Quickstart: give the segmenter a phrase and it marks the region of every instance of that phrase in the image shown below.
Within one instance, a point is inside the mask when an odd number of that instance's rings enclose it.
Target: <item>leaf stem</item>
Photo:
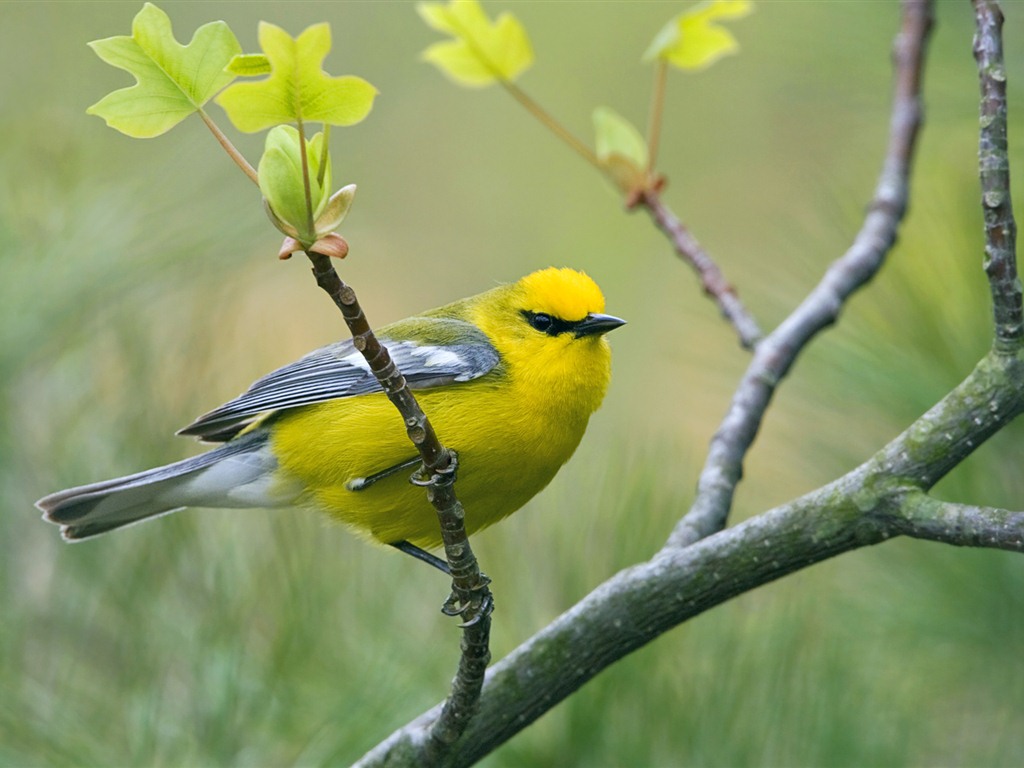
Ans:
[[[534,100],[505,76],[477,43],[469,31],[456,21],[452,20],[453,25],[459,34],[466,42],[473,53],[502,87],[520,103],[534,117],[587,161],[599,170],[604,171],[595,153],[585,144],[577,138]]]
[[[600,163],[594,151],[576,137],[533,99],[504,75],[501,70],[489,57],[470,32],[453,17],[449,20],[459,36],[466,42],[473,54],[495,79],[511,95],[534,117],[588,162],[603,173],[607,172]]]
[[[668,68],[668,62],[664,59],[659,59],[655,71],[651,100],[651,108],[649,121],[647,142],[648,146],[648,163],[647,170],[649,176],[655,166],[660,143]]]
[[[330,124],[325,122],[322,129],[323,137],[323,149],[319,164],[317,182],[322,190],[326,173],[329,154]]]
[[[249,162],[242,155],[202,108],[198,108],[198,114],[222,147],[236,164],[250,180],[258,186],[258,176],[257,172]]]
[[[606,173],[594,151],[576,137],[526,93],[512,82],[499,77],[498,80],[508,93],[514,97],[527,111],[583,158],[601,172]]]
[[[302,119],[297,119],[296,124],[299,137],[300,155],[302,169],[304,193],[306,205],[306,222],[307,232],[309,237],[314,237],[315,229],[312,200],[310,175],[309,170],[309,161],[304,129],[304,125]]]

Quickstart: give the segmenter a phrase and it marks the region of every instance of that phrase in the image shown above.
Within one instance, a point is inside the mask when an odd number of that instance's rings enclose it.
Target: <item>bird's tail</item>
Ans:
[[[36,502],[45,520],[60,525],[63,538],[70,541],[88,538],[143,520],[176,511],[188,506],[229,507],[256,507],[275,506],[285,501],[271,494],[272,477],[277,463],[267,443],[266,432],[254,431],[206,453],[172,464],[124,477],[61,491],[47,496]]]

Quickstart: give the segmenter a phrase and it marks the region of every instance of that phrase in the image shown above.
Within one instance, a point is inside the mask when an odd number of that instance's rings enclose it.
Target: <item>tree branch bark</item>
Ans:
[[[462,653],[450,695],[426,736],[420,763],[434,764],[462,734],[475,712],[490,654],[489,647],[492,601],[487,577],[482,574],[469,542],[464,525],[464,511],[454,491],[457,458],[440,441],[386,348],[380,343],[369,324],[353,290],[341,280],[328,256],[310,250],[307,255],[313,266],[313,274],[318,284],[332,299],[341,312],[353,338],[354,346],[362,355],[387,396],[403,418],[409,438],[420,453],[425,471],[417,483],[426,487],[427,497],[437,513],[446,555],[452,577],[452,595],[445,605],[445,612],[466,617],[461,647]]]
[[[905,520],[901,533],[911,537],[940,542],[957,546],[986,547],[1015,551],[1024,551],[1024,512],[946,502],[935,499],[925,494],[916,494],[905,499]]]
[[[986,239],[985,258],[985,271],[989,278],[993,302],[997,346],[1011,350],[1017,349],[1024,334],[1021,291],[1015,260],[1016,227],[1011,204],[1007,134],[1006,76],[1001,35],[1003,16],[998,4],[992,0],[975,0],[977,31],[974,41],[974,52],[978,67],[981,92],[979,146],[979,160]]]
[[[1024,411],[1024,353],[1020,317],[1021,298],[1009,214],[1009,174],[1001,164],[1005,154],[1005,106],[991,96],[1002,71],[997,9],[991,0],[976,0],[983,100],[981,171],[986,195],[986,269],[992,289],[996,327],[993,348],[955,389],[865,463],[830,484],[724,531],[723,527],[742,463],[775,388],[807,341],[836,319],[845,300],[876,273],[891,245],[907,203],[910,164],[920,121],[921,65],[932,12],[930,0],[904,0],[903,24],[895,45],[897,76],[889,149],[870,213],[850,250],[837,261],[798,309],[758,347],[713,445],[698,491],[701,496],[662,549],[648,561],[619,572],[489,670],[477,716],[446,758],[444,765],[467,766],[506,741],[611,664],[684,621],[749,590],[836,555],[901,535],[958,545],[1024,552],[1024,512],[952,503],[930,497],[929,490],[991,436]],[[364,756],[359,766],[416,765],[423,751],[424,734],[440,709],[436,707],[405,726]]]
[[[635,199],[628,202],[628,207],[645,207],[655,223],[671,242],[678,256],[691,266],[698,275],[704,293],[715,301],[722,315],[735,328],[744,349],[753,349],[761,339],[763,334],[756,320],[741,301],[734,287],[727,280],[721,270],[689,230],[664,203],[658,190],[653,188],[639,191]]]
[[[673,531],[669,544],[684,547],[725,527],[736,487],[741,479],[743,461],[758,432],[771,398],[803,349],[816,335],[836,321],[846,300],[876,275],[895,240],[907,206],[911,163],[922,120],[921,89],[926,44],[933,21],[930,0],[904,0],[902,25],[893,45],[895,80],[888,146],[880,176],[866,219],[848,251],[833,264],[805,300],[770,334],[757,345],[752,360],[738,386],[727,413],[713,439],[699,479],[694,504]]]

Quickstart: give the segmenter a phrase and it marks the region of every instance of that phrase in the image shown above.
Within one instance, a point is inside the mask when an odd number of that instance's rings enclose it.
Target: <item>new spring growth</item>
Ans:
[[[267,135],[264,152],[258,167],[259,186],[264,198],[267,214],[276,228],[288,237],[279,255],[285,259],[294,251],[306,249],[332,256],[343,258],[347,251],[344,240],[334,233],[346,216],[354,197],[356,185],[348,185],[331,194],[332,177],[330,155],[326,152],[325,137],[321,131],[305,141],[305,152],[298,129],[289,125],[274,127]],[[308,202],[306,194],[307,184],[309,189]]]
[[[321,66],[332,45],[328,24],[311,25],[295,38],[275,25],[262,22],[259,27],[260,54],[243,54],[236,37],[223,21],[202,25],[186,46],[174,38],[169,16],[148,2],[133,20],[131,36],[116,36],[90,43],[101,59],[132,74],[137,84],[108,94],[88,110],[125,135],[148,139],[164,133],[192,114],[198,114],[237,166],[260,188],[270,220],[286,237],[278,256],[285,258],[298,249],[344,258],[349,247],[336,231],[351,206],[356,186],[348,185],[332,194],[328,147],[329,126],[351,126],[363,120],[371,110],[378,90],[358,76],[329,76]],[[212,98],[222,107],[237,130],[249,133],[270,129],[257,172],[203,108]],[[325,131],[305,140],[305,125],[323,123]],[[238,82],[236,78],[263,78]]]

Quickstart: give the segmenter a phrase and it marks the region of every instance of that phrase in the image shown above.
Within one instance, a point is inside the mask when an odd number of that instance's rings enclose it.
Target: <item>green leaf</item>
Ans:
[[[240,54],[233,57],[227,66],[226,70],[237,76],[256,76],[270,74],[272,69],[269,59],[264,54]]]
[[[306,154],[309,171],[310,196],[312,205],[312,216],[308,213],[302,165],[302,155],[299,133],[292,125],[274,127],[266,137],[265,150],[258,167],[259,186],[267,203],[277,220],[285,224],[286,228],[279,227],[286,234],[308,244],[316,240],[316,232],[310,226],[322,213],[330,201],[331,170],[329,155],[322,185],[318,180],[321,160],[324,156],[323,147],[324,136],[320,132],[306,142]]]
[[[273,126],[297,122],[319,122],[340,126],[352,125],[364,119],[371,109],[377,90],[364,79],[353,76],[331,77],[322,70],[322,62],[332,46],[330,28],[326,23],[310,26],[295,39],[273,24],[261,22],[259,26],[259,43],[271,68],[270,77],[257,82],[235,83],[215,99],[225,110],[237,129],[244,132],[256,132]]]
[[[646,142],[640,133],[633,124],[608,107],[598,107],[593,114],[596,140],[595,144],[598,161],[616,184],[624,191],[628,192],[642,187],[646,177],[649,154]]]
[[[337,229],[345,218],[352,204],[356,190],[356,184],[349,184],[336,192],[330,197],[315,223],[315,229],[318,236],[322,236]]]
[[[187,45],[183,46],[174,38],[169,17],[154,5],[147,2],[132,22],[132,36],[116,36],[88,43],[102,60],[133,75],[137,81],[135,85],[112,92],[87,109],[87,113],[102,117],[109,126],[135,138],[148,138],[161,135],[205,104],[211,97],[234,79],[234,75],[224,71],[225,66],[241,49],[234,35],[223,21],[212,22],[200,27]]]
[[[743,18],[753,10],[753,4],[748,0],[711,0],[696,6],[672,19],[659,31],[643,56],[645,61],[662,59],[681,69],[688,70],[697,70],[705,68],[724,56],[738,51],[739,45],[730,31],[714,22],[719,20]]]
[[[450,35],[455,39],[438,42],[427,48],[422,55],[423,59],[434,64],[445,74],[458,83],[472,87],[482,87],[497,82],[512,82],[533,63],[533,51],[524,28],[516,17],[504,12],[492,24],[476,0],[451,0],[447,5],[435,2],[423,2],[416,5],[417,11],[426,24],[437,31]]]
[[[599,160],[604,160],[615,153],[629,160],[639,168],[645,168],[648,161],[648,150],[645,140],[633,124],[608,107],[598,107],[593,114],[596,138],[596,152]]]

